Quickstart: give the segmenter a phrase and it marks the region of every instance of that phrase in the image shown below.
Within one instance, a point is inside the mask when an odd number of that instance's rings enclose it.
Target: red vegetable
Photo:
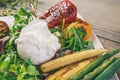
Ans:
[[[44,12],[40,15],[39,16],[40,19],[45,19],[47,21],[49,29],[50,28],[54,28],[54,27],[62,24],[62,21],[64,18],[66,23],[72,22],[76,20],[77,13],[77,9],[74,4],[73,4],[68,0],[64,0],[58,3],[57,4],[46,11]]]

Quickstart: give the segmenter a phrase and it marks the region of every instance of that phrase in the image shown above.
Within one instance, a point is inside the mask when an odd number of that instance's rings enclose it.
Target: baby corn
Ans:
[[[70,65],[69,65],[59,70],[53,74],[52,74],[49,76],[48,77],[46,80],[56,80],[56,77],[61,75],[63,73],[67,71],[68,69],[69,71],[69,67],[70,69],[73,65],[74,67],[74,64]]]
[[[79,52],[75,52],[72,54],[71,54],[61,57],[55,59],[45,63],[40,66],[41,71],[43,72],[47,72],[57,69],[61,67],[63,67],[70,64],[83,60],[89,58],[96,56],[101,55],[106,52],[108,51],[105,49],[91,49],[93,50],[88,50]]]
[[[64,79],[64,80],[68,80],[69,78],[70,77],[75,73],[79,71],[88,65],[93,61],[96,59],[94,58],[90,59],[88,59],[78,63],[79,64],[75,64],[77,65],[70,68],[70,69],[65,72],[61,73],[63,74],[58,77],[60,77]]]

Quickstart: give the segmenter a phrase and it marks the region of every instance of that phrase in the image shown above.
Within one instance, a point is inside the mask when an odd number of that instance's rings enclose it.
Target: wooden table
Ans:
[[[87,22],[93,25],[93,29],[96,34],[104,47],[105,48],[110,50],[115,48],[119,48],[120,50],[120,3],[119,5],[120,1],[120,0],[69,0],[72,2],[77,6],[78,12],[82,13],[81,14]],[[49,8],[50,7],[56,3],[60,1],[61,0],[39,0],[38,4],[38,8],[41,12],[42,11]],[[118,71],[119,79],[120,77],[120,71]],[[120,58],[120,54],[118,54],[117,57],[119,56]]]

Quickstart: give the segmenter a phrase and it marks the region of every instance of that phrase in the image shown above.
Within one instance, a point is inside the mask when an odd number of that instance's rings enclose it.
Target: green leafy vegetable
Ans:
[[[39,75],[39,73],[40,72],[36,71],[36,67],[31,65],[31,67],[30,65],[27,69],[27,73],[30,75]]]
[[[19,58],[18,57],[16,54],[5,54],[7,55],[2,55],[0,58],[0,76],[1,74],[0,79],[3,80],[26,80],[26,77],[32,78],[33,80],[37,80],[38,78],[37,79],[38,75],[40,78],[40,75],[35,66],[33,66],[31,62],[29,61],[31,60],[25,60],[27,61],[22,60]]]
[[[85,30],[83,28],[79,28],[77,29],[73,27],[71,29],[67,30],[63,30],[58,28],[54,28],[50,29],[51,33],[55,35],[55,36],[59,38],[60,42],[62,45],[61,49],[60,50],[61,55],[64,55],[65,50],[68,50],[66,49],[73,51],[77,51],[84,50],[93,49],[94,48],[93,45],[92,41],[89,40],[85,41],[87,40],[83,40],[83,39],[86,34]]]
[[[34,19],[34,16],[32,12],[28,11],[27,12],[24,8],[20,8],[20,9],[17,14],[14,15],[14,20],[15,18],[14,24],[10,30],[9,37],[10,35],[9,41],[6,43],[5,48],[5,49],[7,53],[12,53],[10,52],[14,53],[12,52],[17,53],[15,41],[19,36],[20,33],[23,27],[26,27],[24,26],[28,25],[29,22]]]
[[[14,20],[15,18],[14,24],[10,30],[9,37],[9,38],[6,43],[5,46],[5,54],[0,56],[0,80],[38,80],[39,77],[40,79],[40,74],[34,65],[32,65],[31,61],[27,59],[28,60],[24,60],[20,59],[17,53],[17,51],[15,41],[19,36],[22,29],[23,28],[27,25],[28,25],[29,22],[34,19],[34,17],[32,13],[32,12],[27,11],[23,8],[20,8],[20,9],[17,14],[14,15]],[[3,53],[1,52],[0,52],[1,55]]]
[[[50,29],[49,29],[52,34],[53,34],[60,39],[61,38],[63,37],[62,32],[63,31],[58,28],[52,28]]]
[[[85,34],[84,31],[80,30],[82,29],[77,29],[73,27],[69,30],[67,31],[66,31],[65,35],[65,39],[62,45],[62,46],[61,50],[65,50],[68,49],[74,51],[78,51],[88,49],[93,49],[94,48],[92,42],[93,41],[84,41],[83,38]]]

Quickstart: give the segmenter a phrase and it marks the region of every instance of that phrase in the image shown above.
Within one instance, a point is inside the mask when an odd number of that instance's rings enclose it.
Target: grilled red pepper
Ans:
[[[39,16],[40,19],[45,19],[47,21],[48,25],[49,28],[53,28],[58,25],[61,25],[62,24],[62,20],[65,19],[65,22],[68,23],[76,20],[77,13],[77,9],[74,4],[73,4],[68,0],[64,0],[58,3],[54,6],[49,9],[41,14]]]

